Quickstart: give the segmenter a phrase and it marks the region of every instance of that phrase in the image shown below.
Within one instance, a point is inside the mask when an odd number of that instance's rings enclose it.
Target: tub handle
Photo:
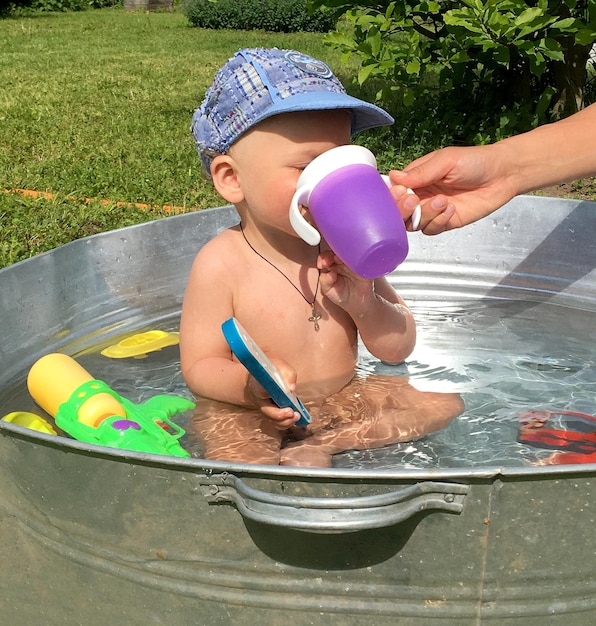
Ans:
[[[393,525],[404,521],[421,511],[441,511],[459,514],[463,510],[464,499],[470,485],[429,481],[420,482],[395,491],[376,495],[353,497],[310,497],[275,494],[253,488],[233,474],[224,473],[210,476],[202,476],[201,485],[209,503],[233,503],[244,518],[258,522],[298,530],[316,532],[350,532]]]

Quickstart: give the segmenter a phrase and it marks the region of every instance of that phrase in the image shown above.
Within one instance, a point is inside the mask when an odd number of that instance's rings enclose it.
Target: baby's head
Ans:
[[[348,95],[340,82],[325,63],[312,57],[293,50],[255,48],[240,50],[219,70],[201,105],[194,113],[191,128],[202,164],[209,176],[212,159],[219,154],[226,154],[232,145],[245,133],[267,118],[284,113],[304,111],[349,110],[351,117],[351,135],[366,129],[393,123],[393,118],[381,108]]]

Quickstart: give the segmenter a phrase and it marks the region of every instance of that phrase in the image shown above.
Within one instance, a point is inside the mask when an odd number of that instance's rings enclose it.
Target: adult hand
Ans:
[[[426,234],[436,234],[471,223],[493,212],[512,198],[516,190],[507,171],[507,151],[502,145],[494,144],[489,146],[461,147],[449,147],[428,154],[412,162],[403,170],[390,172],[390,178],[394,186],[392,190],[405,219],[409,218],[408,212],[419,200],[422,210],[420,229]],[[415,195],[408,197],[404,195],[404,188],[414,189]]]

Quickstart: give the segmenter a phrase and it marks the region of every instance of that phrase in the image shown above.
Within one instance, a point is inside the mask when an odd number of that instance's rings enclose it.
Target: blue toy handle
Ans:
[[[279,372],[260,348],[256,344],[237,320],[233,317],[222,323],[222,330],[225,338],[234,354],[269,394],[275,404],[281,408],[290,407],[300,414],[300,418],[296,423],[299,427],[311,423],[311,416],[297,395],[289,389]]]

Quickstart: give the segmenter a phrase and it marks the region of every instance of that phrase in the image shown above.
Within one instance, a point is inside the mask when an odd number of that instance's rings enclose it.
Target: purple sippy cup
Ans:
[[[388,177],[381,176],[377,170],[375,157],[368,149],[355,145],[346,145],[334,148],[320,155],[307,166],[299,178],[290,208],[290,221],[296,233],[310,245],[318,245],[322,236],[336,255],[353,271],[364,278],[373,279],[392,272],[408,255],[407,235],[404,223],[389,189],[390,185]],[[307,206],[317,228],[309,224],[300,213],[300,205]],[[418,208],[412,218],[414,224],[420,218]]]

